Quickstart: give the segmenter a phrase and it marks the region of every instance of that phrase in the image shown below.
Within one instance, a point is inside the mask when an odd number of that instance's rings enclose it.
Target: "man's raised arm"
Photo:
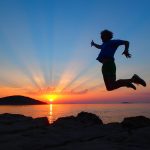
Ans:
[[[128,58],[131,58],[131,53],[130,55],[128,48],[129,50],[129,41],[124,41],[125,49],[123,53],[121,54],[124,55]]]
[[[94,42],[92,39],[91,46],[91,47],[94,46],[99,49],[101,49],[101,46],[95,43]]]

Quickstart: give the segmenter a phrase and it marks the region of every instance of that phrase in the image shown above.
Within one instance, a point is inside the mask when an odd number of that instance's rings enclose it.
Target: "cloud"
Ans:
[[[26,91],[26,94],[33,95],[42,95],[46,94],[59,95],[80,95],[85,94],[90,90],[86,89],[77,91],[73,90],[66,90],[60,91],[56,91],[56,88],[54,87],[47,87],[47,88],[36,91]]]
[[[66,95],[75,95],[86,94],[88,91],[88,89],[83,89],[85,90],[77,91],[72,91],[74,90],[69,91],[65,91],[61,92],[61,94]]]

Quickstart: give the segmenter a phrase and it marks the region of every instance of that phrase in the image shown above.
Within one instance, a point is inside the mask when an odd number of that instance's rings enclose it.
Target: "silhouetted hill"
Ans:
[[[0,98],[0,105],[36,105],[43,104],[47,104],[47,103],[37,100],[27,97],[23,96],[15,95],[16,96],[11,96]]]

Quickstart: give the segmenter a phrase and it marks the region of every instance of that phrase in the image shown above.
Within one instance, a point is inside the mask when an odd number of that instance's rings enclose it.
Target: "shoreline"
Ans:
[[[38,118],[33,118],[18,114],[10,114],[6,113],[4,114],[0,114],[0,132],[1,136],[0,138],[1,150],[9,150],[7,149],[16,150],[24,150],[28,149],[37,150],[63,150],[61,149],[67,150],[71,149],[72,150],[78,149],[87,150],[95,150],[99,149],[116,150],[120,149],[127,150],[146,150],[150,149],[150,119],[143,116],[137,116],[133,117],[125,118],[121,123],[117,122],[105,124],[103,122],[99,117],[94,114],[86,112],[80,112],[77,116],[73,116],[63,117],[58,119],[51,124],[48,123],[48,118],[44,117]]]

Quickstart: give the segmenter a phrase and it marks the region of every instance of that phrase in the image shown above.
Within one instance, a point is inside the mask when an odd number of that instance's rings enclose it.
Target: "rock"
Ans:
[[[49,125],[48,119],[47,117],[43,117],[34,119],[31,117],[27,117],[23,115],[15,114],[1,114],[0,117],[0,133],[3,134],[17,132],[19,132],[32,129],[35,128],[44,127]]]
[[[60,118],[55,121],[54,121],[53,125],[58,126],[65,128],[80,128],[96,125],[102,125],[103,123],[101,119],[97,116],[95,114],[84,112],[79,113],[76,117],[72,116],[64,117]]]
[[[145,128],[140,128],[133,133],[133,134],[127,137],[129,138],[125,141],[129,144],[131,144],[134,145],[132,144],[137,145],[143,145],[143,147],[149,147],[150,145],[150,127],[143,127]]]
[[[77,120],[81,122],[89,125],[93,125],[97,124],[102,125],[103,123],[101,119],[96,115],[91,113],[85,112],[81,112],[77,115],[76,119],[77,117]]]
[[[32,117],[28,117],[23,115],[17,114],[10,114],[6,113],[4,114],[0,114],[0,124],[10,125],[16,123],[24,121],[31,121],[32,119]]]
[[[50,125],[47,117],[39,117],[41,118],[37,118],[33,119],[33,123],[36,124],[36,127],[49,126]]]
[[[124,126],[123,127],[130,129],[135,129],[145,127],[150,126],[150,119],[143,116],[135,116],[137,117],[132,117],[124,118],[124,120],[120,123]]]
[[[52,126],[64,128],[69,128],[78,126],[78,122],[77,124],[76,120],[74,116],[69,116],[67,117],[63,117],[59,118],[55,121],[52,123]]]
[[[53,124],[49,124],[47,117],[38,118],[34,118],[28,117],[22,115],[4,114],[0,115],[0,150],[5,150],[9,149],[16,150],[25,150],[29,149],[36,150],[50,150],[48,149],[55,150],[73,150],[78,149],[95,150],[99,149],[116,150],[120,149],[123,150],[150,150],[150,132],[149,119],[144,117],[133,117],[127,118],[121,123],[114,123],[104,124],[99,117],[93,114],[85,112],[80,112],[76,117],[72,116],[60,118],[56,120]],[[137,129],[132,131],[132,135],[125,129],[131,127]],[[138,127],[134,124],[138,123]],[[141,123],[140,125],[140,121],[144,121]]]

